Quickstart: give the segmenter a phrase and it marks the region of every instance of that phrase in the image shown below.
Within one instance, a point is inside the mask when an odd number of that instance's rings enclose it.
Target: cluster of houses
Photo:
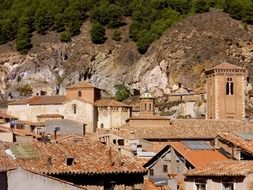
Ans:
[[[253,189],[253,122],[245,119],[245,69],[235,65],[223,63],[205,72],[207,79],[207,108],[206,119],[173,119],[167,116],[160,116],[155,111],[155,99],[150,92],[146,91],[140,96],[139,111],[133,111],[131,106],[113,99],[101,98],[99,89],[85,81],[66,87],[66,96],[34,96],[12,101],[8,105],[6,113],[0,112],[0,189],[6,190],[29,189],[38,190],[42,189],[93,190],[194,190],[248,190]]]

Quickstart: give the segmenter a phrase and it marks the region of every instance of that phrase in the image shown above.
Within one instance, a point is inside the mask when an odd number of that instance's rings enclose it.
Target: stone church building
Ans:
[[[207,79],[207,119],[241,119],[245,118],[245,79],[246,71],[244,68],[231,64],[226,63],[222,63],[206,71],[205,72]]]
[[[130,118],[131,111],[131,107],[127,105],[112,99],[101,99],[100,94],[100,90],[94,86],[86,82],[82,81],[82,82],[72,85],[66,88],[66,96],[32,96],[27,98],[14,101],[9,103],[7,112],[11,115],[15,116],[20,120],[25,120],[33,122],[43,122],[47,120],[58,119],[69,119],[78,121],[84,123],[86,126],[86,132],[95,132],[97,127],[102,128],[109,129],[121,126],[121,125],[125,124],[126,119]]]

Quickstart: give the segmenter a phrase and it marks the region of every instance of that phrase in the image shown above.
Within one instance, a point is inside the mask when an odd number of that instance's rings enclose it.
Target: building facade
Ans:
[[[209,70],[205,72],[207,79],[207,119],[243,119],[245,116],[245,97],[244,93],[245,89],[245,74],[246,70],[244,68],[234,65],[226,63],[222,63]]]
[[[87,131],[92,133],[96,131],[97,127],[101,127],[102,125],[109,129],[113,127],[119,127],[124,124],[126,119],[130,118],[131,110],[130,112],[131,107],[117,101],[116,100],[102,101],[100,97],[100,90],[94,86],[84,81],[73,85],[66,88],[66,96],[35,96],[29,97],[25,99],[17,100],[9,103],[7,112],[12,115],[21,120],[25,120],[33,122],[44,122],[48,120],[52,120],[52,116],[53,117],[57,116],[57,119],[66,119],[75,120],[81,122],[86,125]],[[103,111],[106,109],[106,112]]]

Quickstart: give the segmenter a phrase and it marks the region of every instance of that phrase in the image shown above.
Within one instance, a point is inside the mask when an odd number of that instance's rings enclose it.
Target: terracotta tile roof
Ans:
[[[0,126],[0,132],[11,132],[11,129],[7,127],[3,126]]]
[[[61,117],[65,117],[61,114],[54,113],[56,114],[43,114],[37,115],[37,118],[46,118],[51,117],[49,118]]]
[[[35,122],[24,120],[16,120],[16,122],[15,120],[16,124],[25,125],[29,125],[32,126],[30,125],[35,126],[44,126],[45,125],[44,122]]]
[[[139,173],[144,175],[146,172],[140,164],[136,163],[134,159],[130,158],[120,155],[117,151],[110,149],[104,145],[98,142],[88,140],[78,143],[44,143],[36,142],[21,144],[13,144],[9,145],[10,150],[12,150],[12,154],[16,156],[15,163],[22,168],[30,171],[45,174],[87,174],[91,175],[96,174],[129,173]],[[66,158],[68,157],[74,158],[74,161],[72,165],[66,165]],[[2,148],[2,155],[4,150]]]
[[[12,129],[13,134],[20,136],[32,136],[36,138],[40,138],[41,136],[29,131],[25,129]]]
[[[67,87],[66,88],[66,89],[70,89],[83,88],[95,88],[95,86],[90,83],[85,81],[81,81],[81,82],[76,83]]]
[[[144,151],[157,153],[159,152],[165,147],[170,144],[168,143],[170,142],[158,142],[160,143],[155,143],[152,145],[144,149],[146,150]]]
[[[97,100],[95,103],[95,106],[100,107],[105,107],[109,106],[114,107],[132,107],[128,105],[121,102],[117,101],[113,99],[99,99],[101,100]]]
[[[0,154],[0,171],[5,171],[9,170],[14,169],[18,166],[17,165],[13,159],[8,156],[7,155],[5,152],[5,150],[8,145],[8,143],[0,143],[0,151],[1,149]]]
[[[253,155],[253,140],[245,140],[232,133],[220,133],[222,134],[218,134],[218,136],[216,138],[220,139],[225,140],[237,147],[238,147],[243,150]]]
[[[238,69],[241,70],[245,70],[245,69],[239,66],[233,64],[225,63],[221,63],[223,64],[219,64],[212,68],[215,69],[225,69],[238,70]]]
[[[4,112],[0,112],[0,118],[7,119],[8,119],[17,118],[15,117],[10,115]]]
[[[209,163],[213,162],[222,161],[226,161],[229,159],[227,158],[216,150],[215,149],[201,150],[192,150],[186,146],[182,143],[178,142],[171,142],[170,145],[180,154],[196,168],[197,167],[204,166]]]
[[[253,132],[253,123],[236,120],[220,120],[192,119],[182,119],[178,120],[170,120],[167,125],[159,125],[159,122],[157,122],[157,126],[155,125],[150,125],[149,122],[145,122],[146,126],[130,126],[129,123],[119,128],[113,129],[110,131],[100,131],[100,134],[107,133],[111,133],[124,138],[132,138],[155,139],[213,139],[220,133],[238,131]]]
[[[165,190],[172,190],[168,187],[164,187],[166,186],[160,187],[162,186],[156,186],[151,180],[145,179],[144,178],[143,190],[162,190],[160,189]]]
[[[247,71],[246,70],[246,69],[236,65],[227,63],[221,63],[223,64],[219,64],[214,67],[209,69],[205,71],[206,74],[214,71],[215,70],[239,70],[243,72]]]
[[[21,105],[25,104],[36,105],[56,105],[61,104],[68,100],[70,100],[65,96],[33,96],[25,99],[17,100],[13,102],[9,103],[9,105]]]
[[[224,162],[214,162],[209,164],[202,167],[196,168],[192,170],[190,170],[185,174],[187,177],[194,176],[246,176],[249,174],[253,173],[253,161],[228,161]]]

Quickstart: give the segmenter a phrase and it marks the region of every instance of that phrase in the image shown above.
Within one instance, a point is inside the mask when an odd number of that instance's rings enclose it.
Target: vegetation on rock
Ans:
[[[121,101],[122,101],[129,97],[130,95],[130,93],[126,86],[122,84],[117,85],[115,86],[116,90],[116,100]]]
[[[17,46],[17,50],[24,54],[32,47],[31,40],[31,34],[35,31],[44,35],[47,31],[52,30],[59,32],[63,32],[60,37],[62,41],[69,42],[71,37],[80,33],[80,28],[82,24],[89,16],[92,21],[94,27],[91,31],[91,38],[94,43],[103,43],[105,39],[104,35],[99,40],[96,32],[102,32],[102,27],[117,28],[125,24],[125,17],[130,16],[132,21],[129,31],[130,38],[137,43],[138,49],[140,53],[145,53],[152,42],[160,37],[166,29],[177,22],[182,18],[196,13],[200,13],[208,11],[210,7],[214,7],[224,9],[224,11],[230,14],[233,18],[241,20],[245,23],[253,23],[253,0],[0,0],[0,44],[16,39]]]
[[[32,87],[28,84],[21,86],[17,89],[20,95],[23,96],[30,96],[33,92],[33,91]]]

